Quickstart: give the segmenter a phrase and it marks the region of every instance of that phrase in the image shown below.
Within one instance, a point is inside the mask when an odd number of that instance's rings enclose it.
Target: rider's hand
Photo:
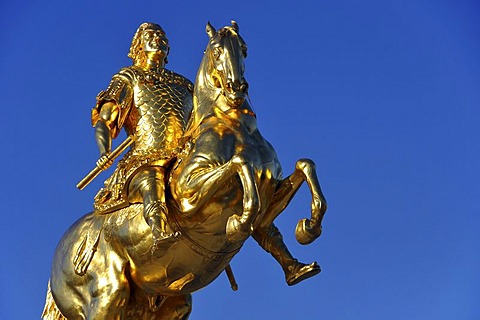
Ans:
[[[108,168],[113,164],[113,160],[108,157],[109,155],[109,153],[108,153],[104,155],[96,162],[97,167],[102,168],[100,169],[105,170]]]

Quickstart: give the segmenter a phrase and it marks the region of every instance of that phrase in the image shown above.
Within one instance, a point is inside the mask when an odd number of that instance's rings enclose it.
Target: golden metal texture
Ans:
[[[118,157],[122,153],[131,145],[132,145],[134,140],[132,136],[128,136],[126,140],[121,143],[116,149],[109,154],[105,156],[105,162],[112,161]],[[77,188],[82,190],[105,169],[103,165],[98,165],[93,169],[77,184]]]
[[[319,273],[321,269],[316,262],[305,264],[296,260],[288,250],[274,220],[287,206],[303,182],[307,183],[312,196],[310,218],[300,220],[296,229],[296,239],[303,244],[310,243],[320,236],[322,220],[326,210],[326,203],[318,181],[313,160],[298,159],[293,173],[285,178],[273,147],[259,133],[256,117],[247,98],[248,84],[244,76],[244,60],[247,54],[246,43],[239,34],[239,27],[233,20],[231,25],[217,30],[208,23],[206,29],[209,39],[195,82],[192,107],[191,85],[188,80],[164,68],[168,52],[168,40],[159,25],[143,23],[135,34],[129,56],[134,60],[134,66],[123,69],[114,77],[108,89],[99,94],[92,116],[97,142],[102,158],[110,153],[111,139],[116,137],[122,127],[135,138],[134,144],[95,199],[96,210],[80,218],[64,235],[55,251],[43,319],[187,319],[191,311],[191,293],[209,284],[225,269],[234,290],[237,286],[229,263],[250,235],[278,261],[284,271],[287,284],[292,285]],[[101,158],[100,166],[107,165],[109,161]]]

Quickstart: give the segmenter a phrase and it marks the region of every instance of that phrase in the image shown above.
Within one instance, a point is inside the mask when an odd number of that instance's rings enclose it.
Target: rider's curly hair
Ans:
[[[134,61],[135,64],[141,64],[146,58],[142,48],[141,37],[144,30],[149,29],[155,29],[159,30],[162,34],[166,36],[165,32],[160,25],[153,23],[146,22],[141,24],[137,30],[133,38],[128,56],[130,58]],[[167,56],[165,56],[165,64],[168,64]]]

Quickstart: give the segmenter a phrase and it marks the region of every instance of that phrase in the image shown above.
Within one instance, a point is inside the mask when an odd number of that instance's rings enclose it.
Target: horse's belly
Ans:
[[[163,251],[161,249],[155,253],[160,258],[156,259],[152,259],[147,263],[136,265],[131,261],[131,276],[136,285],[146,292],[154,292],[161,295],[182,294],[186,294],[200,289],[206,286],[214,280],[225,268],[229,262],[229,258],[213,260],[202,255],[193,250],[181,240],[176,238],[173,244],[167,245],[167,249]]]

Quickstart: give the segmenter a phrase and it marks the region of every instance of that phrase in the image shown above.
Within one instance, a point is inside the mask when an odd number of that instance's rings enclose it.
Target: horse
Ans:
[[[167,192],[169,214],[168,221],[174,235],[162,242],[160,248],[152,253],[153,240],[151,231],[142,214],[143,204],[134,204],[106,215],[93,212],[82,217],[66,231],[55,251],[43,315],[43,320],[78,319],[187,319],[191,312],[191,293],[206,286],[216,279],[251,234],[265,248],[270,248],[273,256],[279,260],[269,242],[280,237],[273,224],[274,219],[284,210],[303,182],[307,182],[312,195],[311,218],[300,220],[296,228],[296,239],[302,244],[311,243],[322,234],[321,223],[326,210],[326,203],[317,178],[313,161],[306,159],[298,160],[293,173],[284,180],[281,167],[274,149],[262,136],[257,128],[256,117],[248,101],[248,84],[244,77],[244,62],[248,48],[239,33],[238,25],[233,21],[230,25],[216,31],[208,22],[206,29],[209,39],[196,79],[194,89],[194,109],[187,129],[185,147],[170,170]],[[287,257],[286,269],[287,283],[294,284],[321,271],[316,263],[305,265]],[[87,265],[77,266],[74,261],[88,261]],[[86,254],[91,254],[89,259],[81,259]]]

